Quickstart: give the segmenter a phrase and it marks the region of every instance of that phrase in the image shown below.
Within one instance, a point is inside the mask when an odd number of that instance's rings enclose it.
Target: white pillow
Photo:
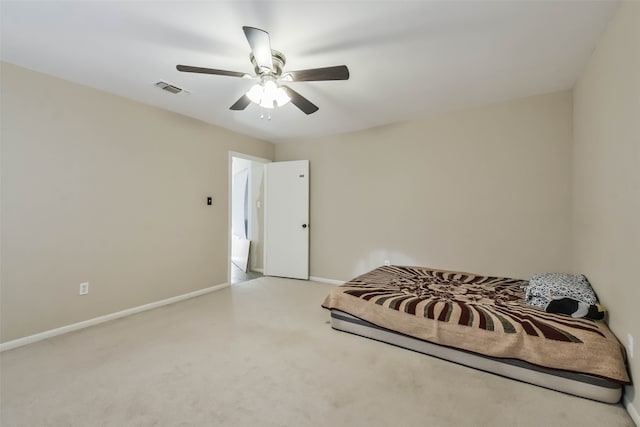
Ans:
[[[541,273],[533,275],[529,280],[529,284],[525,289],[525,302],[529,304],[544,308],[551,300],[566,297],[591,305],[597,303],[597,298],[590,284],[584,275],[573,275],[561,273]]]

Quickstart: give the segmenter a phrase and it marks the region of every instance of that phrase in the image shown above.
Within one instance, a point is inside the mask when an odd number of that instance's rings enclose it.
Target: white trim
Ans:
[[[263,274],[264,272],[263,268],[252,268],[251,271],[256,272]]]
[[[199,296],[228,287],[228,283],[221,284],[165,299],[131,308],[72,324],[3,343],[0,343],[0,352],[12,349],[53,337],[102,323],[156,308],[184,300]]]
[[[634,421],[635,425],[640,427],[640,415],[632,403],[628,400],[626,394],[623,398],[623,404],[633,421]]]
[[[336,280],[313,276],[309,276],[309,280],[319,282],[332,284],[337,285],[341,285],[345,283],[347,281]]]
[[[263,163],[270,163],[274,161],[269,159],[246,154],[244,153],[229,150],[229,157],[237,157],[256,162]]]

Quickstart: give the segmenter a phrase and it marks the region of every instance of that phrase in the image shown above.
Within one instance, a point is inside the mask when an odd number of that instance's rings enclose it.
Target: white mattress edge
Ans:
[[[609,388],[565,378],[504,363],[477,355],[420,340],[382,329],[367,326],[331,317],[331,326],[335,329],[356,334],[362,336],[419,352],[463,365],[546,388],[582,397],[607,403],[616,403],[620,401],[622,394],[622,385],[618,388]],[[346,315],[340,312],[341,317]]]

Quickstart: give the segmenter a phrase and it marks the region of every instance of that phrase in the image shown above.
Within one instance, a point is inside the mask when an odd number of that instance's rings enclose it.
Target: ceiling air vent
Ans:
[[[184,91],[186,91],[185,90],[176,86],[175,86],[163,81],[158,81],[155,85],[160,88],[173,94],[178,94]]]

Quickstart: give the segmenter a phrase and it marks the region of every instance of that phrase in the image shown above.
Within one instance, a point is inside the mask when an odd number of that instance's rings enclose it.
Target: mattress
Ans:
[[[406,348],[479,369],[544,387],[608,403],[615,403],[621,398],[622,385],[630,383],[626,368],[624,350],[606,324],[586,319],[575,319],[564,315],[548,313],[525,304],[520,280],[433,269],[422,267],[384,266],[358,277],[332,290],[322,305],[331,311],[331,321],[334,328]]]

